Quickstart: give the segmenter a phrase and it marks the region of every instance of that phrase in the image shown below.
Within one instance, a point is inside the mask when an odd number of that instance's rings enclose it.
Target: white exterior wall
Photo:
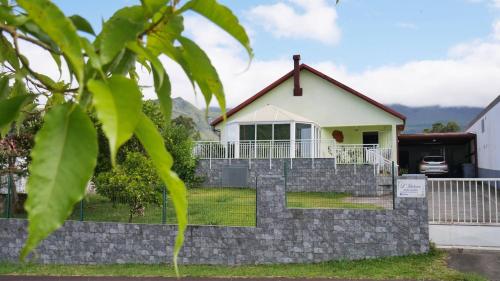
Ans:
[[[477,145],[479,176],[482,177],[500,177],[500,103],[497,103],[494,107],[489,110],[486,114],[476,121],[468,130],[468,132],[475,133],[477,137]],[[483,132],[481,123],[484,119],[484,132]]]
[[[325,128],[330,127],[365,126],[387,126],[380,131],[383,131],[379,138],[381,142],[393,147],[393,154],[396,158],[397,142],[396,132],[391,132],[391,129],[403,124],[403,120],[342,89],[306,70],[302,70],[300,74],[300,81],[303,92],[303,96],[293,96],[293,76],[270,91],[228,118],[226,122],[229,122],[247,114],[249,114],[269,104],[276,106],[290,112],[298,114],[318,124],[322,129],[321,138],[332,139],[331,135],[326,134]],[[227,127],[222,121],[215,128],[221,131],[221,141],[229,140],[227,137],[234,135],[234,131],[239,129],[231,126]]]

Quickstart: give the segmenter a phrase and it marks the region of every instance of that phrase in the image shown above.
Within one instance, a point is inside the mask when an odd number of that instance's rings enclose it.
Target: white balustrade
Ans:
[[[287,140],[251,141],[230,141],[226,142],[210,141],[204,141],[196,142],[193,151],[194,155],[200,159],[273,159],[296,158],[336,158],[336,164],[373,164],[379,166],[380,171],[390,171],[392,163],[390,162],[392,150],[389,148],[381,148],[377,145],[347,144],[339,144],[332,140],[323,140],[301,140],[291,141]]]

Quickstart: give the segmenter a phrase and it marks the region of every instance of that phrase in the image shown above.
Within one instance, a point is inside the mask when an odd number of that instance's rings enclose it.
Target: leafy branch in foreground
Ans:
[[[207,104],[215,97],[224,112],[225,106],[224,90],[216,70],[205,52],[192,40],[184,36],[183,15],[188,10],[205,17],[224,30],[243,45],[251,59],[253,55],[246,32],[230,9],[213,0],[142,0],[141,4],[120,9],[104,22],[98,34],[86,19],[78,15],[66,16],[57,5],[48,0],[0,0],[0,138],[4,138],[34,110],[41,111],[44,117],[43,125],[36,135],[27,187],[28,199],[25,205],[29,221],[29,235],[20,257],[25,258],[41,241],[63,224],[74,206],[84,195],[86,186],[93,174],[97,156],[97,134],[90,117],[95,112],[109,143],[111,159],[115,164],[116,153],[122,145],[135,135],[149,156],[161,179],[167,187],[175,207],[179,230],[174,248],[174,264],[182,244],[187,221],[186,189],[184,184],[172,170],[173,161],[158,130],[148,117],[142,113],[142,101],[136,66],[141,65],[153,75],[154,86],[165,120],[170,120],[171,108],[171,86],[168,75],[159,58],[164,55],[180,65],[193,85],[199,88]],[[41,53],[47,53],[54,61],[63,79],[55,79],[48,74],[35,70],[19,47],[21,42],[39,49]]]

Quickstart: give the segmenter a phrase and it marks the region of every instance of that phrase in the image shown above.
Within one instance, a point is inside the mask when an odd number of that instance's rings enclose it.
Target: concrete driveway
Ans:
[[[490,251],[468,250],[452,249],[454,250],[448,250],[449,256],[448,262],[448,266],[459,271],[466,273],[476,273],[486,277],[491,280],[496,281],[500,281],[500,251]]]

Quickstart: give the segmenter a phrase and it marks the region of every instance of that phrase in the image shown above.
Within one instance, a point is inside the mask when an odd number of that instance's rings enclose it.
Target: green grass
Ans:
[[[193,188],[188,191],[188,215],[189,223],[193,225],[214,225],[237,226],[255,226],[256,220],[256,191],[248,188]],[[344,202],[350,198],[350,194],[329,192],[287,192],[287,207],[292,208],[333,208],[356,209],[382,209],[382,207],[369,203],[362,203]],[[129,214],[129,209],[127,204],[112,202],[107,198],[96,194],[86,196],[84,203],[84,220],[89,221],[114,222],[128,222]],[[132,223],[139,223],[160,224],[162,219],[162,206],[150,204],[146,207],[142,216],[133,216]],[[175,224],[176,220],[172,202],[168,199],[167,206],[167,223]],[[80,220],[80,206],[78,203],[69,219]],[[17,216],[23,218],[22,214]]]
[[[264,265],[248,266],[216,266],[200,265],[180,266],[181,275],[187,277],[285,277],[298,278],[302,277],[315,278],[377,279],[375,280],[394,279],[419,280],[456,280],[485,281],[486,279],[474,274],[463,274],[447,267],[446,262],[446,253],[434,250],[427,254],[402,257],[395,257],[355,261],[335,261],[313,264]],[[0,263],[0,275],[41,275],[64,276],[153,276],[174,277],[175,273],[171,265],[150,265],[134,264],[112,265],[52,265]]]

